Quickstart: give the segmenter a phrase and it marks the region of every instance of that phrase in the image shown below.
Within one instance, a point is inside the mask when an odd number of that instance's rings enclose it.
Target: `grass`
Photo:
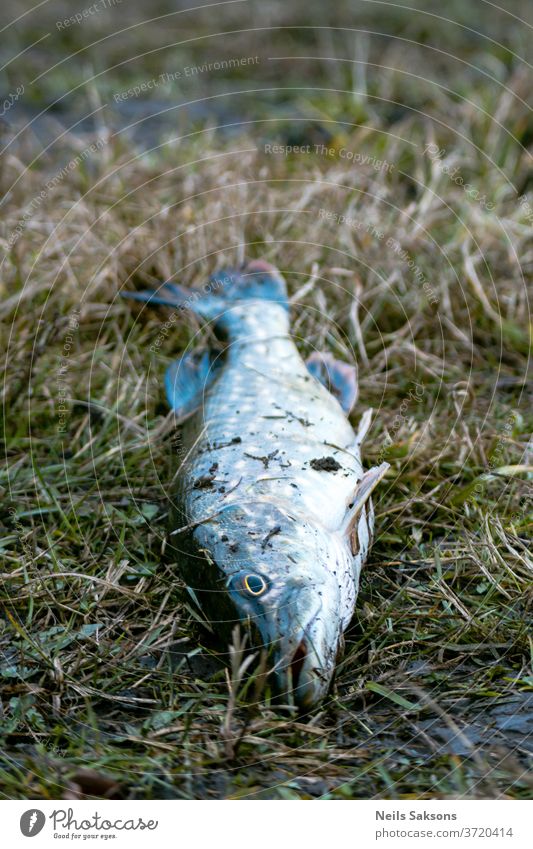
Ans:
[[[15,124],[4,126],[2,249],[0,312],[3,361],[2,561],[0,643],[2,670],[0,791],[4,798],[529,798],[533,677],[531,634],[531,442],[530,320],[527,284],[532,269],[530,145],[533,133],[522,63],[526,27],[494,11],[472,20],[452,3],[448,14],[482,34],[397,9],[379,20],[364,8],[355,24],[386,33],[380,36],[299,29],[281,31],[268,55],[335,56],[338,61],[297,59],[260,64],[257,80],[278,92],[234,96],[226,114],[178,122],[149,150],[145,133],[119,132],[104,109],[96,127],[67,133],[46,153],[28,130],[15,140]],[[168,488],[175,472],[179,437],[161,392],[164,366],[205,329],[182,317],[168,328],[168,312],[143,309],[119,298],[119,292],[172,277],[191,287],[201,286],[209,273],[247,257],[264,257],[284,270],[293,300],[293,329],[302,353],[324,348],[359,364],[360,398],[353,424],[367,406],[375,408],[374,423],[364,449],[367,466],[386,458],[392,467],[377,496],[375,541],[333,693],[320,709],[298,718],[253,695],[258,678],[244,676],[240,645],[221,646],[200,626],[198,612],[180,585],[177,567],[164,556]],[[89,50],[99,77],[91,81],[81,60],[50,66],[100,34],[73,27],[31,52],[5,87],[13,91],[19,78],[42,109],[65,92],[65,125],[128,86],[172,68],[160,24]],[[220,56],[264,53],[265,36],[219,36]],[[193,81],[199,97],[256,83],[230,73]],[[170,51],[174,68],[201,61],[206,52],[204,39]],[[182,39],[213,30],[205,14],[183,23]],[[16,28],[21,47],[41,32],[37,14]],[[265,144],[310,145],[310,153],[269,154]],[[298,14],[272,6],[275,24],[297,25]],[[160,44],[161,51],[110,71],[112,66]],[[221,30],[234,28],[236,9],[221,11]],[[235,120],[245,122],[230,134],[213,126]],[[169,106],[178,94],[167,89],[157,96]],[[95,154],[83,153],[98,138],[105,142]],[[52,70],[30,88],[39,68]],[[364,57],[355,67],[340,59]]]

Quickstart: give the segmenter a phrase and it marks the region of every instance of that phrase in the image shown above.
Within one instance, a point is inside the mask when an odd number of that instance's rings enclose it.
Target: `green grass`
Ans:
[[[0,284],[4,461],[0,470],[2,539],[0,647],[2,662],[0,791],[4,798],[371,798],[530,797],[531,715],[531,446],[530,315],[526,284],[532,269],[531,221],[519,195],[531,196],[531,117],[526,105],[528,82],[516,57],[525,51],[524,25],[493,13],[466,19],[462,6],[451,4],[448,13],[501,43],[421,15],[354,15],[316,22],[372,27],[390,35],[378,37],[296,29],[265,45],[265,35],[220,37],[218,57],[244,54],[367,57],[368,65],[305,59],[260,65],[251,81],[229,75],[195,80],[197,98],[231,87],[290,87],[267,95],[235,95],[219,121],[252,120],[231,137],[212,128],[218,121],[175,119],[174,140],[148,152],[114,129],[107,110],[92,137],[68,136],[28,167],[40,150],[38,140],[24,133],[3,157],[2,274]],[[324,348],[359,364],[360,400],[353,421],[370,405],[376,416],[364,450],[366,466],[386,458],[392,467],[376,498],[376,538],[331,698],[311,715],[297,717],[272,705],[257,676],[243,677],[238,645],[230,652],[201,628],[195,604],[183,591],[176,566],[165,558],[166,509],[180,442],[161,390],[164,368],[199,332],[192,319],[163,329],[169,315],[121,300],[118,292],[173,276],[189,286],[201,286],[210,272],[248,257],[266,257],[285,272],[293,299],[293,329],[302,353]],[[166,29],[160,25],[89,50],[100,77],[91,83],[80,60],[50,71],[27,95],[43,107],[79,84],[81,102],[67,96],[66,124],[112,94],[157,73],[203,60],[203,43],[163,51]],[[26,82],[90,38],[81,26],[29,53],[19,73]],[[13,245],[9,238],[44,185],[97,137],[107,139],[102,149],[68,171],[35,207]],[[494,207],[475,201],[423,151],[431,142],[446,151],[446,161]],[[265,153],[265,143],[310,145],[312,152],[285,157]],[[16,29],[22,46],[37,36],[40,20],[34,14]],[[204,16],[183,25],[181,38],[213,30]],[[343,149],[391,164],[380,169],[345,158]],[[112,65],[158,45],[161,51],[109,72]],[[227,7],[219,29],[234,29],[236,10]],[[300,19],[276,7],[276,21],[286,26]],[[315,143],[333,148],[333,155],[315,155]],[[67,408],[61,428],[61,391]],[[161,95],[171,105],[176,91]]]

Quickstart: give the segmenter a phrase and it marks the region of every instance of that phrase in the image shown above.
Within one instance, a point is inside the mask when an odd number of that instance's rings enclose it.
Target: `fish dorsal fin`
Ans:
[[[217,370],[221,364],[207,351],[195,351],[184,354],[169,365],[165,375],[165,385],[167,397],[170,406],[179,418],[184,418],[192,414],[201,404],[206,391],[217,375]]]
[[[350,536],[358,520],[362,510],[375,488],[384,476],[389,468],[389,464],[385,462],[379,466],[374,467],[367,471],[357,484],[352,497],[348,506],[347,513],[341,527],[341,531],[343,535]]]

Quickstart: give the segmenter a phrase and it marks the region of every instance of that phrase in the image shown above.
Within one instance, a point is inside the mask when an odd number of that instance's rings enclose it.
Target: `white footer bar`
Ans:
[[[239,806],[233,801],[37,801],[1,801],[0,808],[2,825],[1,844],[6,847],[50,847],[84,845],[153,849],[209,847],[213,849],[247,846],[257,849],[357,849],[399,847],[427,849],[442,847],[486,847],[519,849],[533,846],[533,802],[469,800],[391,801],[244,801]]]

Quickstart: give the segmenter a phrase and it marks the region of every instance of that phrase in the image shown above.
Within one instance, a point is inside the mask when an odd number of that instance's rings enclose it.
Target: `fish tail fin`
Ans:
[[[288,310],[289,306],[286,281],[277,268],[264,260],[252,260],[245,264],[239,269],[224,269],[212,276],[207,286],[215,286],[218,299],[228,306],[233,303],[252,300],[259,301],[269,301],[279,303]]]
[[[157,290],[145,290],[121,293],[125,297],[155,305],[160,305],[191,311],[207,319],[215,318],[234,302],[252,300],[274,301],[281,304],[288,310],[289,306],[285,279],[276,268],[263,260],[253,260],[244,265],[241,269],[225,269],[211,276],[208,282],[203,287],[196,289],[189,289],[170,281],[162,283]]]
[[[171,307],[181,310],[190,310],[208,318],[221,306],[221,301],[211,294],[211,284],[208,292],[207,285],[200,289],[189,289],[173,282],[169,281],[163,283],[155,290],[123,291],[120,296],[147,303],[151,306],[162,306]],[[213,292],[216,287],[212,286]]]

